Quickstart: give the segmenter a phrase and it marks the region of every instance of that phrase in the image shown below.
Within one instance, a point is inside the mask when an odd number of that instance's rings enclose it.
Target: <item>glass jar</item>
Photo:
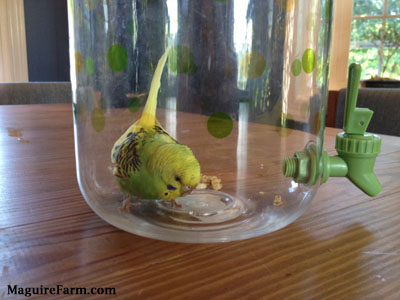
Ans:
[[[282,174],[282,161],[297,150],[313,144],[318,162],[322,152],[326,105],[332,4],[330,0],[213,0],[201,1],[179,0],[69,0],[70,48],[77,172],[80,188],[88,204],[102,218],[113,225],[134,234],[162,240],[199,243],[239,240],[262,235],[279,229],[296,220],[307,209],[319,186],[319,179],[314,185],[298,183]],[[187,194],[174,198],[143,199],[142,194],[121,189],[120,178],[116,165],[115,143],[133,123],[139,119],[149,95],[151,83],[160,59],[165,52],[167,60],[165,66],[161,68],[160,89],[154,91],[157,98],[157,118],[164,130],[155,132],[190,148],[200,167],[200,171]],[[147,168],[148,174],[176,172],[170,166],[158,172],[153,169],[159,166],[127,159],[132,166],[122,177],[130,179],[139,168]],[[158,164],[181,165],[186,158],[177,152],[162,157]],[[133,150],[139,158],[152,159],[154,153],[133,145],[124,155],[131,157]],[[133,183],[138,189],[153,186],[152,178],[139,178]],[[169,182],[163,182],[169,188],[185,189],[176,176]],[[140,139],[152,139],[148,134]],[[162,185],[157,193],[165,191]]]

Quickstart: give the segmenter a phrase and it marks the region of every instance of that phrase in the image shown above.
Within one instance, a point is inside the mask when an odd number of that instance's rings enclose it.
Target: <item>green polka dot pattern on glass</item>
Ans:
[[[233,127],[233,121],[231,117],[227,114],[222,112],[219,112],[212,114],[208,120],[207,125],[208,130],[209,132],[213,137],[221,139],[226,137],[229,136],[232,131]]]
[[[93,127],[96,132],[100,132],[104,130],[105,124],[105,118],[103,110],[100,108],[96,108],[92,111],[91,116],[91,122]]]
[[[168,57],[168,66],[171,71],[175,73],[179,73],[183,74],[192,75],[197,71],[197,67],[195,63],[193,54],[188,47],[181,45],[172,47]]]
[[[99,2],[99,0],[84,0],[86,9],[90,11],[94,10],[97,6]]]
[[[262,54],[258,52],[250,52],[245,55],[241,60],[240,67],[241,73],[246,77],[252,79],[256,78],[262,75],[265,69],[266,63],[266,62]]]
[[[304,72],[308,73],[308,74],[312,72],[314,69],[316,60],[315,56],[315,52],[311,49],[310,48],[306,50],[305,51],[302,57],[302,64]]]
[[[86,71],[88,75],[92,75],[94,72],[94,62],[93,60],[89,55],[86,60]]]
[[[134,113],[138,111],[142,105],[140,99],[135,97],[136,98],[133,98],[129,99],[128,104],[128,108],[130,112]]]
[[[119,44],[115,44],[109,49],[107,58],[108,60],[109,65],[113,71],[117,72],[122,71],[124,70],[128,62],[128,56],[127,51],[123,46]]]
[[[80,51],[76,50],[75,53],[75,65],[76,73],[81,73],[83,67],[83,63],[84,59]]]
[[[294,60],[291,66],[291,71],[294,76],[296,76],[300,75],[302,68],[302,64],[300,60],[299,59],[295,59],[297,60]]]

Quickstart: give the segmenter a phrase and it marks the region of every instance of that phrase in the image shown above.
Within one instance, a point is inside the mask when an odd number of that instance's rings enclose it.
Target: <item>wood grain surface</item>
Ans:
[[[252,299],[379,299],[400,300],[400,137],[383,136],[382,154],[377,159],[376,172],[384,188],[376,198],[370,198],[357,189],[345,178],[331,179],[322,186],[308,211],[296,222],[274,233],[245,241],[216,244],[183,244],[157,241],[129,234],[109,225],[92,212],[82,197],[76,180],[71,106],[62,104],[52,105],[0,106],[0,299],[25,299],[22,295],[12,296],[7,294],[7,285],[26,287],[55,286],[59,283],[65,287],[115,287],[117,296],[66,295],[62,296],[33,296],[29,299],[45,299],[54,297],[70,299]],[[325,147],[333,153],[336,129],[326,128]]]

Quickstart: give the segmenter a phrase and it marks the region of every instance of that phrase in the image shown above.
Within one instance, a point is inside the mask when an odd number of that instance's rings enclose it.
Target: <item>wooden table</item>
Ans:
[[[380,195],[370,199],[344,178],[331,179],[321,187],[309,210],[296,222],[279,231],[246,241],[216,244],[182,244],[157,241],[129,234],[109,225],[92,212],[82,197],[76,182],[71,105],[54,105],[0,106],[0,269],[1,275],[0,298],[8,299],[7,285],[25,287],[54,287],[58,284],[68,287],[115,287],[118,298],[127,299],[376,299],[400,299],[400,137],[383,136],[382,154],[377,159],[376,172],[384,187]],[[327,128],[325,147],[333,151],[336,129]],[[66,296],[72,299],[83,296]],[[21,129],[21,133],[9,129]],[[20,294],[16,299],[25,298]],[[41,299],[45,296],[33,296]]]

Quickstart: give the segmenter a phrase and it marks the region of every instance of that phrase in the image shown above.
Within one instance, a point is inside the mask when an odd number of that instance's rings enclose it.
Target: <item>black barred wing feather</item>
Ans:
[[[159,134],[168,134],[164,128],[163,128],[159,125],[155,125],[153,128],[154,131]]]
[[[167,137],[170,138],[173,142],[178,143],[175,139],[171,137],[163,127],[157,122],[155,126],[153,127],[153,131],[158,134],[169,136]]]
[[[145,134],[142,130],[138,132],[132,132],[127,135],[125,140],[120,144],[115,147],[113,155],[114,170],[113,171],[115,176],[122,178],[128,178],[129,174],[140,170],[141,162],[139,158],[139,148]]]
[[[112,155],[113,171],[114,175],[121,178],[128,178],[130,173],[131,174],[138,171],[141,166],[140,156],[139,155],[140,151],[147,147],[147,143],[151,143],[154,142],[156,136],[158,136],[157,140],[166,143],[177,143],[177,141],[171,137],[161,125],[157,122],[149,131],[141,127],[139,131],[130,132],[120,141],[114,145],[113,153]]]

